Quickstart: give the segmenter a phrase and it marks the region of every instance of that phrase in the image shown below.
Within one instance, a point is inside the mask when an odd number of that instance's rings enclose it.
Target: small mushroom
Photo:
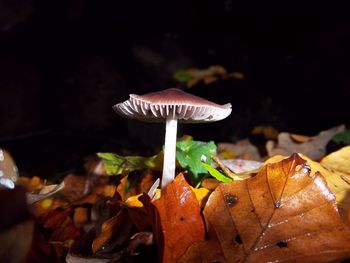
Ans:
[[[177,124],[178,120],[184,123],[201,123],[217,121],[221,120],[229,116],[232,110],[231,104],[219,105],[202,98],[190,94],[178,89],[172,88],[143,95],[130,94],[130,98],[124,102],[114,105],[113,108],[117,113],[124,117],[152,122],[166,121],[166,126],[163,169],[162,182],[162,188],[173,180],[175,175],[176,149],[176,144]]]

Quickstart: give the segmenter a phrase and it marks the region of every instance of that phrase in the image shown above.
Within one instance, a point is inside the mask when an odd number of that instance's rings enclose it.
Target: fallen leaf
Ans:
[[[73,219],[75,226],[77,226],[79,228],[84,226],[89,220],[89,210],[87,208],[83,207],[78,207],[74,209],[74,212]]]
[[[259,152],[256,146],[252,145],[248,139],[244,139],[239,141],[235,143],[218,143],[217,147],[218,157],[222,158],[223,159],[238,159],[251,160],[260,161],[261,159]]]
[[[91,182],[84,176],[77,175],[73,174],[68,174],[64,179],[64,184],[65,186],[63,190],[63,195],[71,202],[77,201],[78,200],[87,195],[91,192]]]
[[[116,189],[120,196],[123,201],[127,200],[129,197],[134,196],[140,194],[144,192],[148,192],[156,180],[156,178],[152,172],[148,170],[148,171],[144,172],[141,176],[134,177],[128,176],[130,175],[125,176],[121,179],[119,184]]]
[[[137,255],[140,253],[136,250],[142,245],[148,246],[153,244],[153,233],[151,232],[138,232],[130,238],[129,243],[126,249],[125,248],[125,253],[128,253],[133,256]]]
[[[337,211],[335,197],[330,191],[324,178],[319,173],[311,174],[311,170],[306,161],[295,153],[291,157],[280,162],[265,165],[256,176],[246,180],[219,185],[211,195],[204,210],[204,215],[209,236],[208,240],[192,245],[179,262],[327,262],[350,258],[350,230],[343,222]]]
[[[209,66],[207,69],[199,69],[193,68],[185,70],[180,70],[174,73],[174,77],[177,81],[186,83],[186,87],[190,88],[202,81],[205,85],[212,83],[221,79],[232,78],[230,77],[240,80],[244,79],[244,74],[241,72],[236,72],[228,73],[224,67],[220,65]]]
[[[36,217],[42,217],[49,213],[49,212],[61,207],[67,207],[68,205],[69,204],[65,201],[59,198],[46,198],[31,205],[31,209],[33,213]]]
[[[59,254],[57,250],[53,244],[45,240],[45,239],[41,232],[40,232],[38,227],[35,227],[34,232],[34,236],[32,241],[32,245],[29,253],[27,257],[25,262],[46,262],[48,258],[50,259],[50,263],[59,263],[61,262],[59,258],[64,255]]]
[[[311,169],[311,173],[320,172],[326,180],[328,185],[332,192],[336,197],[337,206],[341,215],[346,219],[348,211],[350,208],[350,201],[349,197],[350,193],[350,182],[347,181],[350,177],[350,170],[348,170],[350,161],[348,155],[350,151],[350,147],[345,147],[340,150],[336,152],[332,153],[321,160],[321,163],[312,160],[306,156],[301,154],[300,155],[303,159],[307,161]],[[282,160],[288,158],[285,156],[277,155],[272,157],[265,161],[265,164],[278,162]]]
[[[196,188],[191,187],[192,191],[194,192],[197,199],[201,208],[205,208],[204,207],[208,198],[210,194],[210,191],[204,187]]]
[[[328,155],[321,160],[321,164],[325,166],[329,169],[333,171],[341,174],[346,176],[350,176],[350,146],[346,146],[348,147],[344,147],[339,150]]]
[[[185,252],[188,247],[193,243],[204,239],[205,234],[203,221],[200,213],[200,209],[198,201],[194,193],[184,178],[183,174],[179,174],[172,183],[168,184],[162,191],[160,198],[152,202],[149,196],[145,194],[141,197],[141,199],[148,214],[152,220],[153,231],[158,248],[160,262],[176,262]]]
[[[132,229],[132,225],[128,217],[127,218],[127,213],[126,209],[121,209],[119,213],[106,221],[102,225],[101,229],[101,233],[97,235],[92,244],[92,249],[93,253],[95,253],[103,248],[104,252],[110,250],[115,246],[119,246],[125,243],[129,238]]]
[[[61,220],[61,223],[57,229],[53,232],[50,238],[50,241],[58,241],[63,243],[70,240],[74,240],[80,236],[81,234],[80,230],[74,225],[73,221],[70,217],[66,217],[64,221],[62,222]]]
[[[120,181],[119,185],[117,187],[117,191],[124,202],[126,200],[131,196],[133,196],[139,194],[139,193],[135,187],[130,187],[130,181],[128,180],[128,176],[124,176]]]
[[[30,178],[26,177],[19,177],[18,182],[25,188],[27,192],[32,192],[40,190],[43,186],[43,183],[41,179],[37,176],[34,176]]]
[[[97,201],[99,197],[104,196],[105,192],[105,187],[103,186],[96,186],[91,193],[82,197],[81,196],[80,198],[81,194],[75,195],[74,194],[70,195],[72,199],[71,200],[75,205],[90,204],[95,204]]]
[[[339,207],[343,210],[342,212],[346,214],[350,207],[350,149],[350,145],[332,153],[325,157],[321,161],[321,165],[328,170],[332,172],[326,177],[328,184],[337,198],[337,202]]]
[[[254,127],[251,133],[254,135],[262,135],[267,139],[276,139],[278,135],[278,132],[273,126],[269,125],[259,125]]]
[[[276,146],[274,141],[268,141],[266,144],[266,148],[269,156],[278,155],[283,155],[288,156],[296,152],[301,153],[307,156],[313,160],[318,160],[325,156],[326,152],[326,146],[333,136],[339,132],[344,131],[345,127],[344,125],[340,125],[342,126],[335,127],[325,131],[320,132],[317,136],[314,136],[308,140],[304,142],[293,141],[293,135],[287,132],[283,132],[278,135],[278,142]]]
[[[112,185],[106,185],[104,188],[104,196],[113,198],[115,194],[116,190],[116,186]]]
[[[133,235],[129,240],[127,246],[123,249],[117,252],[111,253],[100,253],[89,256],[84,256],[73,254],[71,250],[67,255],[66,260],[67,263],[86,263],[84,262],[93,263],[102,263],[107,262],[105,263],[116,262],[124,262],[123,260],[121,261],[122,257],[128,255],[133,256],[137,256],[139,253],[138,249],[142,246],[149,246],[153,244],[153,232],[140,232]]]
[[[232,77],[238,80],[243,80],[244,78],[244,74],[241,72],[231,72],[233,73],[229,73],[228,76],[228,77]]]
[[[54,230],[60,227],[60,226],[70,215],[72,211],[72,209],[70,208],[59,208],[52,211],[51,211],[46,215],[44,217],[40,218],[40,223],[46,228],[52,230]]]
[[[137,195],[131,196],[129,197],[125,200],[125,204],[129,207],[143,207],[143,205],[141,201],[138,199],[144,194],[139,194]]]
[[[313,138],[313,137],[303,135],[295,134],[290,134],[291,139],[296,142],[299,143],[303,143],[308,142],[314,139]]]
[[[57,185],[56,184],[54,185],[43,186],[40,191],[39,194],[36,194],[26,193],[27,201],[28,204],[34,204],[34,203],[42,200],[51,196],[64,189],[64,180],[61,184]]]
[[[226,160],[222,159],[221,162],[230,170],[236,174],[240,174],[253,173],[257,172],[262,166],[264,164],[261,162],[249,160],[235,159]]]
[[[122,156],[112,153],[100,153],[96,154],[103,160],[104,169],[108,175],[117,175],[129,173],[133,171],[148,169],[152,169],[162,171],[163,153],[161,152],[158,154],[150,157],[134,156]]]
[[[216,188],[220,183],[219,181],[213,178],[206,178],[201,182],[201,186],[209,190],[211,190],[211,191],[216,189]]]

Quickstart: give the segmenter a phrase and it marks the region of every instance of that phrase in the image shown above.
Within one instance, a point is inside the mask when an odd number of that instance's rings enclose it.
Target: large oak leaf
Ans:
[[[180,262],[327,262],[350,257],[350,230],[342,221],[337,211],[335,197],[329,189],[325,180],[320,173],[310,174],[311,170],[308,164],[298,154],[293,154],[290,158],[271,164],[265,165],[255,177],[242,181],[219,185],[210,197],[204,210],[204,214],[208,231],[208,240],[196,243],[188,249]]]

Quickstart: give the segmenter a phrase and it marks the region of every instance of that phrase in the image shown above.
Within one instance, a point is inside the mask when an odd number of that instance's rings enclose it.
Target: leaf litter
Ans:
[[[13,221],[13,231],[0,235],[0,240],[15,240],[18,236],[18,230],[27,231],[27,239],[16,249],[28,257],[18,257],[14,254],[0,254],[1,261],[18,262],[44,262],[48,258],[54,262],[218,262],[330,262],[350,258],[349,212],[350,172],[350,147],[345,147],[326,156],[320,156],[318,148],[307,146],[308,151],[315,161],[302,154],[273,156],[265,161],[256,154],[244,154],[244,149],[238,156],[245,156],[245,160],[230,159],[230,154],[218,155],[215,143],[196,142],[190,136],[177,141],[178,155],[177,171],[181,172],[172,183],[162,190],[158,189],[162,160],[162,152],[152,157],[125,157],[109,153],[100,155],[102,162],[87,163],[85,174],[68,174],[58,186],[34,177],[21,177],[17,180],[26,190],[26,195],[35,198],[19,206],[11,208],[16,215],[18,209],[24,210],[29,208],[33,216],[21,222]],[[317,141],[316,137],[290,136],[299,145]],[[254,148],[247,143],[249,153]],[[6,260],[11,255],[12,260]]]

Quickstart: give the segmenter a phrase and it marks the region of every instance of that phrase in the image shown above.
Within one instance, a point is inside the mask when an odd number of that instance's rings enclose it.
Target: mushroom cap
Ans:
[[[143,121],[156,122],[163,121],[170,118],[177,119],[181,122],[191,123],[219,121],[229,116],[232,110],[230,103],[224,105],[220,105],[199,97],[187,93],[181,90],[172,88],[161,91],[154,92],[143,95],[130,94],[130,98],[124,102],[114,105],[113,108],[118,114],[124,117],[141,120]]]

